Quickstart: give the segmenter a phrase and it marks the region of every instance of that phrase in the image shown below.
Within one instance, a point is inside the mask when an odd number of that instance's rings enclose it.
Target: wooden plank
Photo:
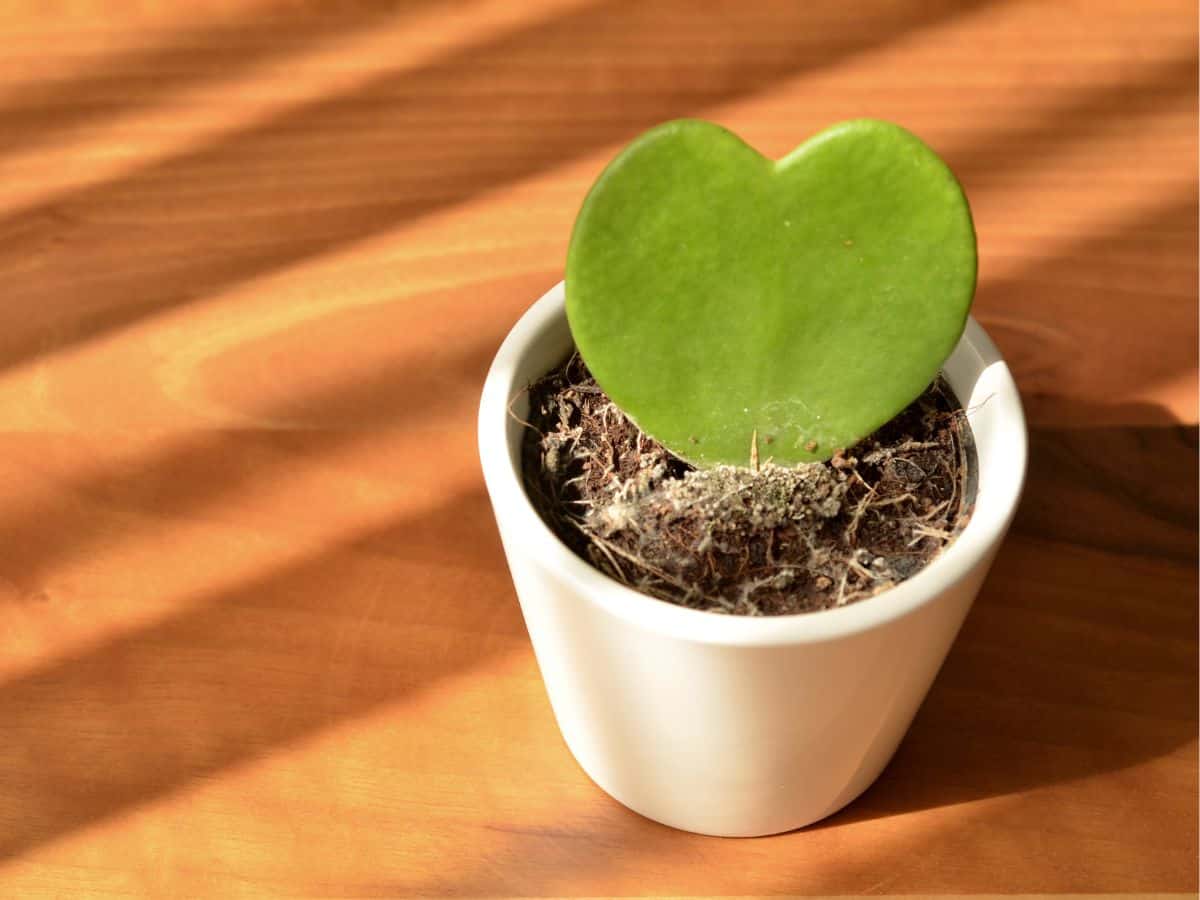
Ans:
[[[508,895],[1021,894],[1196,892],[1197,11],[1186,3],[614,4],[571,0],[397,6],[227,2],[114,9],[102,3],[8,5],[0,14],[10,41],[0,71],[0,459],[0,896]],[[726,842],[675,832],[632,815],[595,788],[569,758],[548,711],[481,485],[473,435],[476,398],[491,354],[519,312],[559,277],[572,218],[591,180],[622,142],[659,119],[709,116],[776,156],[831,121],[863,114],[895,119],[928,138],[962,174],[975,210],[983,264],[976,312],[1013,363],[1033,423],[1030,484],[1011,538],[907,741],[880,782],[848,810],[802,833]]]

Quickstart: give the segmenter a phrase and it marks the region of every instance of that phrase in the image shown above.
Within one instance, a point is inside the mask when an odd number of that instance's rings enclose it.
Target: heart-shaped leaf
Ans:
[[[575,223],[566,268],[566,311],[578,349],[602,388],[644,431],[696,465],[746,464],[755,432],[760,454],[785,464],[822,459],[862,438],[897,414],[930,384],[962,334],[976,283],[976,243],[969,207],[953,172],[922,141],[895,125],[868,119],[832,126],[777,163],[766,159],[727,130],[700,120],[678,120],[657,127],[638,138],[607,167],[590,192]]]

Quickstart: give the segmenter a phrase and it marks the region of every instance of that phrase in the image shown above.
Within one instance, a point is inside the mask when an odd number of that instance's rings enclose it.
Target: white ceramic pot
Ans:
[[[961,535],[933,562],[909,580],[872,599],[831,610],[776,617],[737,617],[692,610],[651,598],[615,582],[572,553],[543,523],[523,490],[521,466],[522,427],[508,409],[523,417],[529,407],[523,389],[563,360],[572,346],[560,283],[529,309],[512,330],[495,357],[483,390],[478,426],[482,467],[520,604],[555,716],[569,749],[587,774],[615,799],[644,816],[684,830],[723,836],[754,836],[790,830],[831,815],[863,792],[883,770],[910,725],[987,573],[1017,505],[1025,472],[1027,435],[1018,393],[1008,368],[981,327],[972,320],[944,369],[948,381],[969,410],[978,456],[978,487],[974,513]]]

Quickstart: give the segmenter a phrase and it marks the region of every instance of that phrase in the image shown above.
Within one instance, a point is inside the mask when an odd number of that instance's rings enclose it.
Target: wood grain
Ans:
[[[643,4],[416,0],[403,4],[8,5],[1,14],[8,39],[0,72],[0,479],[0,896],[504,896],[1188,892],[1197,891],[1197,172],[1196,11],[1190,3]],[[880,782],[846,812],[803,832],[746,842],[675,833],[626,811],[589,783],[562,746],[543,694],[481,485],[473,438],[475,402],[489,358],[519,312],[559,277],[572,218],[591,180],[621,144],[647,125],[681,114],[715,119],[775,156],[830,122],[864,114],[894,119],[923,135],[962,173],[976,216],[983,264],[976,312],[1014,365],[1034,431],[1030,484],[1013,534],[908,739]]]

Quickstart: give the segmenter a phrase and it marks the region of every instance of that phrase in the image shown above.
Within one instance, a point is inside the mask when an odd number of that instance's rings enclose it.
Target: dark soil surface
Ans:
[[[969,428],[960,404],[942,379],[878,432],[826,462],[786,468],[769,463],[694,469],[641,432],[603,393],[577,355],[530,388],[531,409],[524,450],[525,486],[544,520],[577,554],[616,580],[662,600],[708,611],[752,615],[779,615],[831,608],[871,597],[918,572],[965,526],[969,513],[968,470],[974,463]],[[758,448],[765,461],[770,447]]]

